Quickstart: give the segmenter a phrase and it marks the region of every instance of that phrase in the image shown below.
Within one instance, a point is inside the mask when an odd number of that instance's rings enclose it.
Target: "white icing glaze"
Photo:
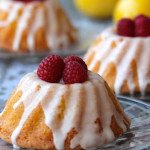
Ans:
[[[34,50],[35,46],[35,42],[34,40],[35,34],[38,30],[41,27],[46,28],[45,31],[47,43],[49,49],[55,49],[59,47],[61,46],[59,45],[64,45],[64,46],[69,44],[69,39],[68,32],[72,38],[76,39],[77,35],[76,30],[71,26],[69,21],[63,11],[62,13],[64,14],[60,15],[59,11],[61,10],[61,7],[59,3],[55,0],[48,0],[43,2],[32,2],[26,4],[26,5],[22,2],[4,1],[0,1],[0,10],[5,11],[3,12],[8,12],[8,16],[6,20],[0,21],[0,27],[5,27],[5,26],[10,24],[15,21],[17,21],[17,27],[13,44],[13,49],[16,51],[20,50],[19,49],[23,31],[26,29],[28,33],[27,38],[27,40],[28,46],[30,50]],[[32,10],[37,6],[39,5],[39,3],[43,4],[45,8],[39,7],[33,12]],[[19,11],[23,9],[23,13],[19,17]],[[29,20],[31,21],[30,25],[28,25]]]
[[[110,127],[111,121],[112,116],[114,116],[118,124],[123,130],[124,132],[127,130],[125,125],[123,122],[123,116],[117,112],[105,86],[104,81],[99,75],[91,72],[88,73],[89,77],[89,80],[81,84],[71,84],[70,87],[64,84],[59,83],[59,84],[52,83],[48,83],[43,81],[38,78],[36,71],[26,75],[21,81],[18,85],[16,93],[21,90],[23,94],[19,100],[14,104],[13,108],[16,109],[23,101],[24,107],[24,112],[22,116],[19,124],[13,132],[11,139],[13,144],[17,147],[16,140],[22,129],[23,125],[33,110],[40,104],[41,104],[45,117],[45,124],[52,130],[55,147],[60,150],[64,150],[64,143],[68,133],[74,128],[78,134],[74,136],[71,142],[71,148],[74,148],[79,145],[83,148],[89,148],[97,146],[103,144],[107,143],[115,139],[114,135]],[[61,106],[62,96],[65,104],[64,118],[60,119],[58,115],[61,111],[59,108],[60,104]],[[102,120],[101,122],[103,130],[100,134],[99,130],[99,126],[94,122],[98,119]],[[41,87],[38,91],[37,86],[40,85]],[[6,110],[4,109],[2,113]]]
[[[89,70],[92,70],[97,62],[97,61],[101,61],[101,66],[98,72],[99,74],[103,76],[103,74],[108,65],[112,62],[116,65],[117,70],[117,74],[114,87],[117,94],[121,93],[120,92],[121,87],[125,80],[127,80],[128,85],[130,89],[131,95],[134,91],[135,85],[133,77],[133,71],[129,68],[131,68],[131,63],[133,59],[135,60],[137,64],[137,68],[139,83],[140,89],[142,94],[144,94],[147,86],[150,84],[150,37],[144,38],[137,37],[135,38],[124,37],[116,35],[112,29],[113,28],[110,28],[102,32],[99,37],[103,39],[102,40],[98,45],[90,47],[89,51],[85,57],[85,60],[87,60],[93,50],[96,54],[94,57],[92,62],[89,67]],[[112,49],[111,45],[114,41],[115,42],[117,46],[113,48]]]
[[[28,36],[28,40],[27,38],[28,42],[29,48],[32,52],[34,49],[35,44],[34,46],[35,43],[33,42],[35,42],[34,39],[36,37],[34,37],[36,32],[40,27],[44,27],[45,20],[44,19],[44,11],[41,7],[41,9],[38,9],[36,14],[35,15],[35,19],[33,23],[33,26],[32,26]]]
[[[28,23],[28,19],[29,19],[31,15],[31,11],[33,7],[33,5],[31,4],[29,5],[27,5],[24,10],[23,13],[20,18],[18,22],[16,34],[14,40],[13,49],[16,51],[19,49],[21,37],[22,37],[22,34],[25,28],[26,28]]]
[[[8,1],[4,1],[0,2],[0,10],[2,10],[9,13],[10,15],[8,15],[7,19],[4,21],[0,21],[0,27],[3,27],[8,25],[17,19],[18,15],[18,11],[21,9],[22,5],[21,3],[16,4],[13,8],[13,11],[12,11],[11,10],[10,7],[12,4],[12,2]],[[10,12],[11,11],[11,12],[11,14]]]

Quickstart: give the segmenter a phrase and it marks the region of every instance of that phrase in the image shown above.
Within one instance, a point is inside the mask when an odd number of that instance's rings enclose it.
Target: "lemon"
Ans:
[[[106,18],[111,17],[116,3],[117,3],[118,0],[74,0],[74,2],[76,6],[78,9],[79,10],[86,15],[93,18]]]
[[[141,14],[145,15],[150,16],[150,0],[120,0],[116,6],[114,11],[114,15],[113,15],[115,23],[116,21],[117,23],[119,19],[120,21],[120,19],[125,17],[133,19],[133,18],[139,14]]]

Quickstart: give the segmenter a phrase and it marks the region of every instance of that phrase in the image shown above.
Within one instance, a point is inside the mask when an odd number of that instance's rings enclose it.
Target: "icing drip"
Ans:
[[[140,69],[138,69],[139,78],[139,82],[141,89],[142,94],[144,95],[147,85],[150,84],[150,38],[147,38],[143,44],[142,54],[140,58],[137,62]],[[148,52],[144,52],[143,50],[147,51]]]
[[[88,73],[89,79],[88,81],[81,84],[73,84],[68,87],[67,85],[61,84],[48,83],[43,81],[38,78],[36,71],[25,76],[18,85],[16,93],[21,90],[23,94],[19,100],[14,104],[13,108],[16,109],[22,102],[24,105],[24,112],[22,116],[19,124],[13,132],[11,139],[14,146],[17,146],[16,140],[20,133],[24,124],[33,110],[40,104],[41,104],[45,117],[45,124],[52,130],[54,143],[56,148],[63,150],[65,141],[69,132],[74,128],[78,132],[71,141],[71,148],[74,148],[79,145],[85,149],[104,144],[111,141],[115,139],[114,134],[110,126],[112,116],[116,117],[117,124],[121,127],[124,132],[127,130],[125,125],[123,122],[123,116],[117,112],[115,107],[111,99],[105,86],[104,81],[99,75],[91,72]],[[98,119],[100,119],[103,130],[99,133],[99,126],[94,122]],[[59,109],[62,103],[64,107],[63,111]],[[37,90],[39,84],[41,88]],[[6,110],[4,109],[2,113]]]
[[[49,18],[48,20],[49,24],[50,24],[52,25],[48,27],[47,38],[47,40],[50,48],[51,47],[57,48],[59,45],[64,44],[66,45],[69,41],[68,40],[68,38],[67,31],[68,31],[70,30],[68,29],[69,30],[65,29],[67,28],[66,23],[68,20],[65,20],[65,16],[61,16],[62,14],[57,13],[61,10],[58,4],[56,3],[55,2],[52,6],[52,3],[53,1],[48,2],[48,1],[46,2],[51,4],[48,5],[48,4],[45,6],[51,6],[49,7],[51,8],[47,7],[48,15],[49,13],[48,18]],[[52,19],[54,22],[53,24],[49,23],[51,22]],[[56,12],[51,10],[55,9],[56,11]],[[60,23],[61,25],[61,30],[59,29],[60,27]],[[58,15],[60,19],[58,21]],[[52,36],[49,36],[50,35]]]
[[[36,32],[39,28],[44,26],[44,21],[45,23],[44,18],[44,13],[43,9],[38,9],[36,12],[35,21],[34,19],[34,24],[33,24],[29,33],[28,37],[27,41],[28,39],[28,43],[30,51],[33,51],[35,46],[34,36]]]
[[[71,26],[69,21],[68,19],[61,8],[59,3],[55,0],[48,0],[46,1],[40,2],[36,2],[28,3],[25,5],[21,2],[4,1],[0,1],[0,10],[1,10],[8,13],[8,16],[6,20],[0,21],[0,27],[4,27],[11,24],[12,22],[17,21],[17,26],[14,40],[13,45],[13,49],[16,51],[20,50],[19,49],[23,31],[27,29],[27,41],[28,47],[30,51],[35,49],[35,35],[37,32],[41,27],[46,28],[45,33],[47,44],[50,50],[51,49],[55,49],[61,46],[68,45],[70,41],[69,40],[68,32],[72,38],[76,39],[77,33],[76,35],[76,30]],[[36,6],[40,5],[41,3],[41,7],[39,7],[33,11]],[[21,15],[20,16],[19,11],[21,10],[23,11]],[[31,21],[30,25],[29,21]],[[61,13],[59,12],[62,11]]]
[[[0,21],[0,27],[3,27],[8,25],[17,19],[18,15],[18,12],[22,6],[23,5],[19,3],[13,7],[13,12],[12,10],[10,14],[10,9],[11,11],[10,7],[12,4],[12,2],[8,2],[10,1],[4,3],[4,0],[3,3],[1,2],[3,4],[0,4],[0,10],[6,11],[9,15],[8,16],[6,20],[4,21]]]
[[[96,53],[90,65],[89,66],[89,70],[93,70],[94,67],[99,60],[101,63],[101,65],[98,71],[99,74],[103,76],[104,73],[107,67],[110,63],[114,63],[117,69],[117,73],[114,86],[115,91],[118,95],[120,92],[120,90],[125,80],[126,81],[127,81],[130,91],[131,95],[134,91],[135,87],[135,82],[133,77],[134,75],[133,71],[131,68],[131,63],[134,59],[136,61],[137,67],[138,77],[140,89],[143,94],[145,93],[147,87],[150,83],[150,49],[148,48],[150,45],[150,39],[149,37],[145,38],[134,38],[122,37],[115,34],[112,29],[107,29],[107,30],[103,32],[99,37],[103,40],[97,44],[97,45],[90,48],[89,53],[85,56],[86,61],[93,51]],[[111,44],[115,42],[117,46],[113,48],[112,48]]]
[[[22,37],[22,34],[24,30],[27,26],[28,22],[28,18],[29,19],[31,15],[31,11],[33,7],[31,3],[30,5],[27,5],[24,9],[23,13],[20,19],[19,18],[19,22],[17,28],[18,30],[16,32],[15,41],[14,39],[13,49],[16,51],[19,49],[21,37]]]
[[[48,5],[46,5],[47,7],[48,14],[51,14],[49,15],[48,16],[48,23],[51,23],[49,21],[53,20],[54,22],[55,23],[51,24],[52,25],[48,27],[48,31],[47,38],[49,47],[54,46],[55,48],[55,43],[56,41],[55,40],[57,36],[57,32],[58,24],[57,15],[56,17],[57,14],[53,11],[50,10],[57,9],[58,9],[56,4],[52,5],[51,3],[49,8]],[[52,1],[49,2],[52,3]],[[49,36],[50,35],[52,36]]]

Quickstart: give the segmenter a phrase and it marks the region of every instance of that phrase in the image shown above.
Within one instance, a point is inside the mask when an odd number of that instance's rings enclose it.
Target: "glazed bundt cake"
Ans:
[[[120,136],[129,129],[130,123],[130,119],[126,115],[112,91],[107,84],[98,74],[87,71],[81,65],[79,59],[79,62],[72,60],[65,64],[65,67],[63,75],[63,79],[65,78],[65,83],[62,79],[57,83],[51,83],[41,80],[41,78],[46,79],[43,75],[52,72],[47,70],[43,72],[40,70],[48,66],[43,67],[44,63],[45,63],[55,59],[49,57],[46,61],[44,60],[37,71],[27,74],[21,81],[10,97],[0,117],[0,136],[3,140],[13,144],[13,145],[25,148],[48,149],[85,149],[94,147],[111,142]],[[66,71],[69,75],[72,69],[72,64],[76,64],[79,71],[73,70],[76,81],[82,78],[81,72],[79,76],[78,71],[87,72],[87,80],[85,75],[84,78],[84,82],[71,84],[64,84],[70,80],[70,76],[64,76]],[[70,68],[66,67],[70,65]],[[42,76],[39,77],[40,73]]]
[[[68,18],[61,7],[57,0],[26,0],[28,1],[22,0],[1,0],[0,3],[0,49],[8,50],[13,52],[24,51],[22,52],[32,51],[57,50],[62,47],[64,47],[70,44],[75,42],[77,39],[77,31],[72,25]]]
[[[118,36],[116,28],[109,28],[102,32],[95,43],[93,44],[85,56],[85,62],[87,63],[88,69],[96,73],[99,73],[107,82],[113,91],[114,90],[117,94],[122,93],[131,93],[140,92],[143,94],[147,92],[150,92],[150,37],[135,37],[119,35]],[[131,36],[134,32],[128,28],[126,31],[124,27],[122,27],[122,31],[125,35],[130,30],[130,34]],[[122,23],[121,26],[123,26]]]

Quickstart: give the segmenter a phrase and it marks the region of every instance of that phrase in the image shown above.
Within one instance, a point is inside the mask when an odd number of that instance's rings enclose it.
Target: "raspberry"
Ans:
[[[135,36],[140,37],[145,37],[150,36],[150,18],[143,15],[139,15],[141,16],[137,16],[134,20],[135,24]]]
[[[63,68],[64,70],[64,65],[65,65],[63,60],[60,56],[56,55],[51,55],[47,57],[41,62],[37,71],[38,77],[42,80],[53,83],[59,82],[62,76]]]
[[[76,56],[70,56],[66,58],[65,58],[64,62],[67,63],[71,61],[76,61],[80,64],[87,70],[88,70],[87,67],[87,65],[85,63],[80,57]]]
[[[145,18],[146,16],[141,14],[139,15],[138,15],[134,18],[134,22],[135,21],[140,18],[144,18],[143,17]]]
[[[131,21],[133,20],[126,18],[121,19],[118,23],[117,28],[117,34],[123,36],[133,37],[134,36],[134,32],[135,28],[134,25],[134,21]]]
[[[65,84],[69,84],[80,83],[87,81],[88,75],[87,76],[87,71],[85,69],[81,64],[76,61],[70,61],[66,63],[65,66],[63,73],[63,79]]]

